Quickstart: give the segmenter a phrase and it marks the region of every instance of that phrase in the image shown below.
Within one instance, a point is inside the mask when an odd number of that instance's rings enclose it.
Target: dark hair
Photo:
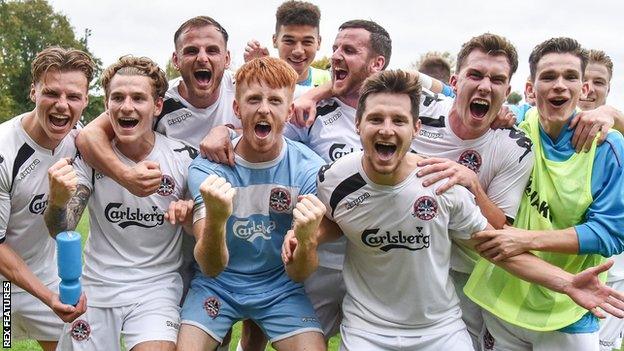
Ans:
[[[343,23],[339,28],[339,31],[349,28],[360,28],[364,29],[370,33],[370,47],[373,52],[384,57],[385,61],[383,69],[384,69],[389,65],[392,49],[392,44],[391,39],[387,31],[381,26],[375,22],[368,20],[352,20]]]
[[[356,122],[360,122],[366,107],[366,101],[369,95],[379,93],[405,94],[410,98],[411,112],[413,119],[413,124],[416,125],[419,117],[419,113],[421,86],[418,79],[415,76],[401,70],[388,70],[386,71],[381,71],[372,75],[365,80],[360,90],[360,94],[356,114]]]
[[[613,63],[611,59],[604,51],[600,50],[593,50],[593,49],[588,52],[589,59],[588,63],[594,63],[599,64],[605,66],[609,74],[609,81],[612,77],[613,71]]]
[[[110,93],[109,89],[110,83],[115,75],[132,75],[145,76],[151,79],[152,95],[156,100],[159,97],[163,98],[168,88],[168,84],[165,73],[160,69],[158,65],[150,59],[146,57],[136,57],[129,55],[123,56],[116,62],[106,68],[101,77],[101,83],[104,89],[107,99]]]
[[[419,72],[426,74],[443,82],[448,83],[450,78],[451,72],[451,66],[447,59],[446,59],[436,52],[430,52],[425,55],[418,68]]]
[[[492,56],[503,55],[506,57],[510,66],[510,77],[516,72],[518,65],[518,54],[513,44],[507,39],[505,37],[489,33],[485,33],[472,38],[467,42],[463,44],[458,55],[456,66],[456,73],[459,72],[466,59],[472,51],[479,50]]]
[[[530,73],[531,80],[534,81],[536,77],[537,64],[541,59],[544,56],[551,53],[558,53],[562,54],[569,53],[579,58],[581,62],[581,78],[583,75],[588,62],[588,52],[574,39],[566,37],[560,37],[558,38],[551,38],[539,44],[534,48],[529,57]]]
[[[290,0],[281,4],[278,8],[276,14],[276,22],[275,33],[278,33],[280,27],[290,25],[308,25],[318,29],[319,27],[321,14],[319,7],[311,3],[302,1]]]
[[[87,89],[89,83],[93,78],[95,67],[95,63],[89,55],[83,51],[71,48],[67,49],[56,46],[52,46],[45,49],[38,53],[31,64],[31,69],[32,83],[36,83],[50,70],[57,70],[62,72],[73,71],[79,71],[83,73],[87,79]]]
[[[219,22],[208,16],[198,16],[190,19],[184,22],[176,31],[174,35],[174,44],[177,49],[178,44],[178,40],[182,33],[186,30],[192,28],[198,28],[206,26],[214,26],[223,36],[226,47],[229,37],[227,31],[223,28]]]

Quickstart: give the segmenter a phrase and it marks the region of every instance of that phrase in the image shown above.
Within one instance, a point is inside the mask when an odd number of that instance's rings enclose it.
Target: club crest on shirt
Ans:
[[[214,319],[218,316],[220,311],[221,303],[216,296],[212,296],[207,298],[204,302],[203,308],[204,308],[209,316],[213,319]]]
[[[162,196],[168,196],[172,194],[175,188],[175,184],[174,180],[171,176],[167,175],[163,175],[161,181],[161,183],[156,193]]]
[[[482,164],[482,160],[481,155],[477,151],[473,150],[466,150],[461,154],[459,158],[458,163],[472,170],[473,172],[478,173]]]
[[[438,206],[437,202],[432,197],[426,196],[420,196],[415,202],[413,206],[413,216],[426,221],[433,219],[437,214]]]
[[[495,340],[491,333],[486,329],[484,334],[483,335],[483,345],[485,350],[493,350],[494,348]]]
[[[73,322],[70,333],[72,338],[77,341],[83,341],[88,339],[90,335],[91,331],[90,325],[87,321],[80,319]]]
[[[285,188],[277,187],[272,189],[270,194],[269,201],[269,206],[272,211],[279,213],[284,213],[289,211],[291,207],[292,201],[292,197],[289,190]]]

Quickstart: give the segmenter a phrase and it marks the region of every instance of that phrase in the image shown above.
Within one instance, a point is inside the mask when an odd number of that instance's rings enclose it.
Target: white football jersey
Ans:
[[[146,287],[157,285],[164,281],[177,281],[181,292],[181,281],[177,271],[181,263],[181,227],[172,225],[163,218],[171,202],[191,197],[187,195],[187,181],[188,167],[196,151],[186,144],[155,133],[156,137],[153,149],[145,159],[159,163],[163,175],[161,185],[157,192],[147,197],[138,197],[133,195],[113,180],[94,170],[79,158],[75,164],[80,184],[87,186],[92,191],[88,204],[90,223],[90,235],[85,245],[83,283],[88,297],[89,305],[100,307],[120,306],[133,301],[145,291]],[[114,146],[113,148],[121,161],[128,165],[134,165],[133,161],[127,158]]]
[[[532,169],[534,159],[531,149],[531,141],[522,131],[515,127],[504,129],[490,129],[479,138],[467,140],[460,139],[453,131],[449,122],[449,115],[454,99],[440,99],[424,112],[420,114],[422,128],[419,134],[412,144],[412,150],[420,154],[432,157],[441,157],[453,160],[467,167],[476,173],[480,183],[491,201],[504,212],[508,219],[514,220],[520,202],[520,198],[525,188]],[[466,273],[472,272],[478,254],[472,250],[455,243],[453,247],[452,266],[453,270]]]
[[[320,101],[316,106],[317,117],[313,125],[308,128],[300,128],[290,123],[285,124],[284,135],[289,139],[302,142],[314,151],[329,164],[343,156],[353,152],[362,150],[361,142],[355,126],[356,109],[343,103],[336,97]],[[346,244],[345,238],[338,241],[321,245],[319,249],[319,266],[335,269],[342,269]],[[423,90],[420,106],[420,113],[430,110],[436,101],[441,99],[438,95],[427,90]],[[299,87],[301,95],[306,90]]]
[[[43,214],[48,202],[49,188],[47,171],[51,166],[62,158],[73,158],[76,154],[76,148],[74,144],[74,138],[77,133],[76,129],[72,130],[54,150],[43,148],[33,141],[24,129],[21,123],[26,113],[0,124],[0,193],[0,242],[5,242],[23,259],[33,273],[46,285],[58,280],[56,258],[56,246],[48,231],[43,218]],[[24,290],[14,285],[13,291],[18,292]],[[0,280],[5,278],[0,275]]]
[[[235,88],[233,75],[231,71],[225,70],[220,86],[220,94],[218,100],[212,105],[206,108],[197,108],[193,106],[180,95],[178,89],[182,78],[177,78],[169,82],[170,87],[166,93],[162,112],[155,120],[154,130],[155,130],[171,138],[182,140],[190,144],[194,147],[199,147],[200,142],[208,133],[213,127],[221,125],[230,124],[237,128],[241,128],[240,120],[235,115],[233,109],[233,103],[235,96]]]
[[[347,293],[343,303],[343,322],[346,326],[385,335],[415,336],[445,332],[463,327],[459,302],[449,275],[451,239],[469,239],[471,234],[487,227],[487,220],[481,214],[471,193],[461,186],[455,186],[443,194],[437,196],[433,187],[423,187],[421,179],[416,176],[417,168],[400,184],[393,186],[376,185],[366,175],[361,166],[362,152],[356,152],[342,158],[330,166],[326,166],[319,172],[317,188],[319,198],[327,207],[326,216],[338,224],[348,240],[343,273]]]

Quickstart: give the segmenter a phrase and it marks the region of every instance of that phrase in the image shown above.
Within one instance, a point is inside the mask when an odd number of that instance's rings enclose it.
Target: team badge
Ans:
[[[221,303],[218,299],[217,297],[213,296],[208,298],[204,301],[204,306],[203,306],[209,316],[213,319],[215,319],[218,315],[220,311]]]
[[[72,338],[77,341],[83,341],[89,338],[91,331],[89,323],[84,320],[80,319],[75,321],[72,325],[70,333]]]
[[[483,335],[483,345],[485,350],[493,350],[494,348],[495,340],[494,338],[489,331],[489,330],[486,329],[484,334]]]
[[[270,195],[269,202],[270,209],[275,212],[282,213],[287,212],[290,208],[292,200],[289,190],[280,187],[272,188]]]
[[[477,152],[473,150],[466,150],[461,154],[459,158],[458,163],[472,170],[473,172],[478,173],[482,164],[482,160],[481,155]]]
[[[438,208],[437,202],[431,197],[427,196],[423,196],[418,198],[415,202],[413,206],[413,215],[418,218],[422,220],[431,220],[436,216]]]
[[[175,183],[172,177],[167,175],[163,175],[161,181],[161,183],[156,193],[162,196],[168,196],[172,194],[174,190],[175,186]]]

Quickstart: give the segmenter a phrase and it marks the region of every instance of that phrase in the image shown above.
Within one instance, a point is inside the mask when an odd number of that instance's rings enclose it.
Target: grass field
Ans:
[[[28,341],[14,342],[11,348],[6,350],[23,351],[42,351],[37,342],[29,340]],[[88,215],[86,210],[76,230],[81,233],[82,237],[82,242],[83,248],[86,239],[88,235]],[[230,344],[230,351],[235,351],[237,342],[240,338],[240,325],[238,322],[233,329],[232,341]],[[338,350],[340,340],[338,335],[330,340],[329,347],[330,351]],[[267,346],[267,350],[275,350],[272,348]]]

